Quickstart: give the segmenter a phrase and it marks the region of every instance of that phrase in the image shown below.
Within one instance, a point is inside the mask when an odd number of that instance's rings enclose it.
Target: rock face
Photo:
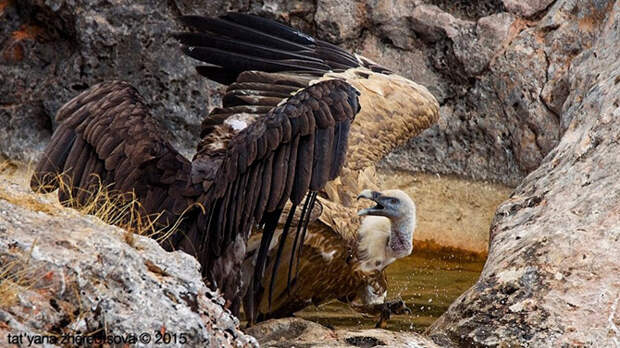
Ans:
[[[89,337],[105,340],[111,337],[115,342],[122,337],[133,346],[153,346],[158,338],[162,341],[164,332],[172,335],[172,346],[251,347],[257,345],[255,340],[238,329],[239,321],[222,307],[223,298],[209,290],[202,281],[197,260],[182,252],[166,252],[152,239],[136,235],[132,248],[124,239],[125,231],[104,224],[94,217],[80,215],[74,211],[51,203],[52,199],[33,195],[18,185],[0,177],[0,335],[5,345],[8,335],[25,335],[72,336],[77,339]],[[74,346],[57,341],[57,346]],[[24,346],[29,342],[23,338]]]
[[[181,56],[169,33],[180,29],[175,18],[180,14],[198,13],[216,15],[228,10],[250,12],[287,22],[310,33],[365,55],[428,87],[441,103],[440,123],[388,157],[382,164],[388,168],[461,175],[475,179],[491,180],[514,186],[536,167],[558,142],[566,128],[560,112],[568,94],[568,69],[573,58],[590,46],[613,1],[541,0],[518,1],[500,0],[469,1],[417,0],[294,1],[272,0],[207,1],[189,0],[135,2],[127,0],[116,1],[112,7],[95,0],[64,1],[60,0],[0,0],[0,17],[5,24],[0,32],[0,75],[4,82],[0,86],[0,123],[7,126],[0,128],[0,154],[23,160],[35,160],[50,137],[53,115],[62,104],[89,86],[106,79],[124,79],[136,86],[153,108],[153,114],[169,127],[175,143],[186,156],[193,153],[200,121],[209,109],[219,103],[218,86],[196,75],[190,60]]]
[[[501,12],[501,6],[492,14],[475,18],[461,19],[458,13],[438,15],[438,8],[427,8],[423,11],[412,11],[409,18],[414,32],[425,41],[428,62],[423,69],[433,71],[436,78],[428,80],[431,90],[442,103],[441,118],[438,126],[415,138],[405,147],[388,156],[384,163],[388,167],[444,173],[454,173],[475,178],[496,180],[514,186],[528,173],[533,170],[557,143],[562,133],[560,113],[568,92],[567,73],[570,62],[578,53],[590,46],[606,13],[613,2],[557,1],[549,9],[543,19],[536,21],[522,18],[519,10],[506,6],[511,12]],[[433,76],[427,72],[420,76]]]
[[[99,1],[30,0],[26,1],[0,0],[0,20],[3,24],[0,30],[0,148],[0,154],[25,161],[36,160],[50,138],[54,113],[68,100],[94,84],[111,79],[127,80],[137,87],[153,109],[153,114],[165,123],[172,132],[175,145],[186,154],[193,153],[201,118],[217,99],[216,85],[197,75],[190,61],[183,56],[169,33],[179,30],[174,19],[180,11],[172,2],[153,0],[136,2],[128,0],[118,1],[109,6]]]
[[[256,337],[262,347],[279,347],[283,348],[294,347],[311,347],[315,348],[324,347],[399,347],[422,348],[434,348],[438,346],[428,339],[416,333],[394,332],[380,329],[362,330],[332,330],[310,321],[296,318],[270,320],[259,324],[246,330],[248,334]]]
[[[562,125],[566,129],[560,142],[545,158],[542,165],[530,174],[517,188],[510,199],[499,207],[491,229],[491,242],[488,260],[478,283],[459,298],[429,330],[434,340],[443,345],[476,346],[617,346],[620,340],[620,259],[618,255],[620,244],[620,63],[620,4],[616,3],[603,23],[595,45],[574,58],[568,73],[568,96],[562,112]]]

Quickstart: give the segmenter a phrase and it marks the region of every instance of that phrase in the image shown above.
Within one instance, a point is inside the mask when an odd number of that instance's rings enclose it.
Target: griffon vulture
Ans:
[[[401,300],[386,302],[387,280],[384,271],[387,266],[396,260],[411,253],[416,220],[416,210],[414,202],[405,192],[398,190],[387,190],[382,192],[363,190],[357,198],[374,201],[375,205],[358,211],[321,199],[321,206],[328,206],[339,211],[349,222],[344,230],[338,231],[318,219],[309,224],[306,238],[295,262],[283,264],[277,273],[273,272],[277,252],[275,242],[270,251],[268,271],[263,280],[263,290],[268,291],[268,296],[263,296],[260,303],[258,320],[288,316],[312,304],[317,305],[335,299],[348,303],[354,309],[364,314],[381,316],[376,326],[382,326],[392,313],[399,314],[409,311]],[[250,240],[246,264],[249,267],[261,233],[255,233]],[[283,245],[283,253],[291,253],[296,242],[293,237],[288,237]]]
[[[299,220],[309,223],[309,234],[300,250],[308,246],[309,260],[317,249],[314,241],[320,239],[328,252],[330,243],[336,248],[345,247],[355,255],[363,255],[356,244],[360,236],[361,219],[356,214],[362,201],[356,200],[356,195],[367,188],[377,191],[381,185],[375,173],[375,164],[391,151],[436,122],[439,115],[439,104],[426,88],[398,75],[362,56],[349,54],[338,47],[311,37],[299,31],[263,18],[231,13],[219,19],[208,19],[201,17],[185,17],[185,23],[197,32],[176,35],[187,46],[185,53],[212,65],[197,68],[200,73],[225,84],[233,81],[229,74],[235,76],[251,62],[261,60],[261,69],[268,71],[279,71],[278,64],[289,64],[291,70],[302,70],[293,64],[329,64],[329,70],[316,66],[319,71],[304,69],[306,75],[317,76],[309,84],[328,79],[343,79],[361,92],[360,98],[361,110],[351,126],[346,162],[339,176],[326,184],[316,199],[321,202],[322,212],[294,218],[289,227],[296,227]],[[298,309],[311,298],[318,302],[320,298],[328,299],[347,295],[362,288],[371,287],[378,293],[383,293],[386,287],[384,271],[371,271],[356,279],[355,285],[343,286],[341,291],[333,291],[328,298],[319,296],[321,289],[314,287],[322,280],[337,279],[336,270],[327,274],[314,272],[317,268],[310,267],[307,273],[301,268],[292,275],[288,272],[296,268],[285,261],[279,269],[281,257],[287,256],[303,260],[300,264],[318,266],[322,263],[312,263],[306,259],[306,251],[296,255],[289,247],[279,252],[275,239],[270,248],[270,272],[265,273],[260,289],[254,289],[261,299],[260,308],[245,309],[251,322],[255,317],[257,309],[263,317],[287,315]],[[230,84],[223,102],[230,102],[242,96],[247,100],[267,97],[264,85],[236,84]],[[362,311],[380,311],[384,317],[387,304],[376,306],[378,297],[372,300],[367,295],[360,302],[368,306],[355,306]],[[300,244],[298,234],[289,235],[283,239],[296,246]],[[259,245],[256,240],[249,248],[248,257],[255,256]],[[294,285],[299,292],[295,298],[290,283],[302,278],[307,281]],[[284,79],[286,74],[272,74],[274,78]],[[345,278],[347,272],[344,268],[339,275]],[[280,228],[287,222],[282,217]],[[270,287],[272,277],[275,288]],[[238,103],[247,107],[248,102]]]
[[[419,131],[436,119],[437,111],[428,106],[431,95],[423,87],[394,74],[363,57],[352,55],[335,46],[273,21],[250,15],[230,13],[220,18],[188,16],[180,18],[194,32],[175,34],[187,55],[205,62],[197,71],[212,80],[229,85],[220,108],[213,109],[203,122],[197,152],[191,162],[179,154],[161,135],[159,126],[152,120],[142,99],[132,87],[122,82],[109,82],[92,87],[62,107],[55,117],[59,124],[30,182],[33,189],[49,191],[59,188],[59,199],[74,206],[87,202],[94,187],[104,184],[119,193],[133,193],[146,214],[164,213],[158,221],[164,225],[171,225],[185,212],[182,227],[165,242],[165,247],[181,249],[197,257],[210,284],[221,289],[226,299],[232,302],[234,312],[238,309],[242,286],[240,270],[251,228],[260,225],[263,232],[253,278],[248,284],[253,294],[259,293],[273,233],[287,200],[290,205],[281,234],[286,237],[297,215],[302,228],[295,228],[295,234],[301,241],[319,190],[334,191],[324,186],[342,171],[356,173],[379,159],[395,145],[375,140],[374,135],[391,133],[397,140]],[[361,107],[366,109],[362,122],[377,125],[371,134],[361,134],[355,139],[348,137],[352,122]],[[369,155],[346,156],[347,142],[368,147]],[[406,122],[409,113],[420,119],[421,109],[427,110],[425,122]],[[333,186],[341,197],[355,196],[358,191],[343,193],[338,188],[348,187],[339,182]],[[59,185],[59,176],[71,185]]]

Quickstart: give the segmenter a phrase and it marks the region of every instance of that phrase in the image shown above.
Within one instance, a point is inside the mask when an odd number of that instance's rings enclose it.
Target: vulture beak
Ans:
[[[358,195],[357,199],[368,199],[378,204],[372,207],[359,210],[357,214],[360,216],[374,215],[379,216],[390,216],[390,209],[386,208],[381,202],[383,195],[379,192],[366,189]]]

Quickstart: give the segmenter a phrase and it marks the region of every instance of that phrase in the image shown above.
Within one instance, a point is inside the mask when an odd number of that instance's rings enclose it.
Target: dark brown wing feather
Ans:
[[[191,196],[199,193],[188,188],[188,181],[191,165],[163,139],[161,130],[153,120],[136,90],[125,82],[114,81],[97,85],[84,92],[63,106],[55,117],[59,124],[31,179],[31,187],[36,191],[50,192],[59,188],[59,199],[65,205],[76,207],[85,206],[94,199],[98,190],[104,188],[114,195],[133,193],[144,214],[164,214],[157,221],[163,225],[169,225],[193,200]],[[127,195],[127,199],[135,198]]]
[[[298,90],[308,87],[310,82],[330,71],[340,71],[360,66],[360,61],[352,55],[338,47],[312,37],[300,31],[277,22],[256,16],[238,13],[229,13],[219,18],[211,18],[199,16],[187,16],[181,17],[182,22],[196,32],[178,33],[174,35],[183,45],[184,53],[210,65],[197,67],[199,73],[215,81],[229,85],[223,100],[223,108],[215,110],[204,120],[202,130],[205,135],[229,115],[244,112],[262,117],[270,109],[289,97]]]

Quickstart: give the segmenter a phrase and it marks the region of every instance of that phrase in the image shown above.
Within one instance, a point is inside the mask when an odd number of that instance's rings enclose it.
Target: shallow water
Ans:
[[[456,251],[436,251],[430,252],[424,251],[416,252],[414,247],[414,253],[409,257],[399,260],[387,268],[389,289],[388,294],[388,300],[400,297],[412,311],[412,315],[393,315],[385,328],[392,330],[404,330],[422,332],[447,309],[450,304],[461,294],[476,282],[484,264],[484,255],[463,254]],[[358,329],[375,327],[376,319],[365,317],[349,308],[346,304],[335,301],[316,307],[308,307],[302,311],[296,313],[296,316],[315,321],[324,325],[336,328]]]

